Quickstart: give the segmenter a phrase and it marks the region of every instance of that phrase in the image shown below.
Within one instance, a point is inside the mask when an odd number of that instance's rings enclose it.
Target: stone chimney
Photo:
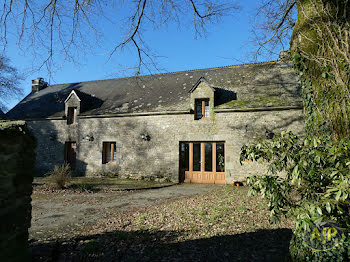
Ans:
[[[48,85],[48,83],[44,81],[44,79],[40,77],[34,80],[32,80],[32,93],[35,93],[47,87]]]

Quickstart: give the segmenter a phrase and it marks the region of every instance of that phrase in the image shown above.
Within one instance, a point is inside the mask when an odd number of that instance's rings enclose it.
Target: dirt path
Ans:
[[[183,184],[163,188],[138,191],[119,191],[90,193],[86,192],[81,193],[68,191],[56,192],[34,191],[32,198],[32,224],[29,231],[31,239],[42,240],[48,240],[58,238],[69,238],[77,234],[89,225],[94,224],[97,220],[111,216],[116,212],[141,208],[158,204],[162,202],[211,191],[217,189],[218,185]]]

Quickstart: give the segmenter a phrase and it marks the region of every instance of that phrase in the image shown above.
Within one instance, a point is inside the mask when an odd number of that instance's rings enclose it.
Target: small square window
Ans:
[[[196,99],[195,102],[195,119],[197,120],[201,119],[205,120],[210,119],[210,114],[209,99]]]
[[[77,108],[75,107],[68,107],[67,118],[67,124],[69,125],[76,124],[77,122]]]
[[[102,162],[102,164],[115,164],[116,162],[116,142],[103,142]]]

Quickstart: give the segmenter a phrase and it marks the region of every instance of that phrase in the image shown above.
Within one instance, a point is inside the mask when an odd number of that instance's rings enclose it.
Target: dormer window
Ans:
[[[77,107],[68,107],[67,118],[67,123],[68,125],[72,125],[77,123]]]
[[[195,119],[198,120],[206,120],[210,119],[210,114],[209,99],[207,98],[205,99],[195,99]]]
[[[72,90],[68,97],[66,98],[65,103],[65,113],[67,121],[67,125],[73,125],[77,124],[77,119],[78,115],[81,111],[81,100],[78,96],[76,92],[77,91]]]
[[[190,104],[190,108],[191,110],[194,114],[194,120],[209,120],[211,115],[214,116],[214,102],[216,89],[207,82],[204,78],[205,77],[201,77],[188,93],[191,93]]]

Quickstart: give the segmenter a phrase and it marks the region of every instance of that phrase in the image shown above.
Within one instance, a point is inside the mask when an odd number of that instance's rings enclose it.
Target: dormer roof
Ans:
[[[75,96],[80,103],[81,101],[81,100],[75,91],[76,90],[72,90],[64,102],[66,103],[70,98],[72,95],[76,95]]]
[[[216,91],[214,87],[211,85],[209,83],[204,77],[200,77],[200,78],[194,86],[187,92],[192,93],[193,93],[198,86],[202,83],[204,83],[214,92]]]

